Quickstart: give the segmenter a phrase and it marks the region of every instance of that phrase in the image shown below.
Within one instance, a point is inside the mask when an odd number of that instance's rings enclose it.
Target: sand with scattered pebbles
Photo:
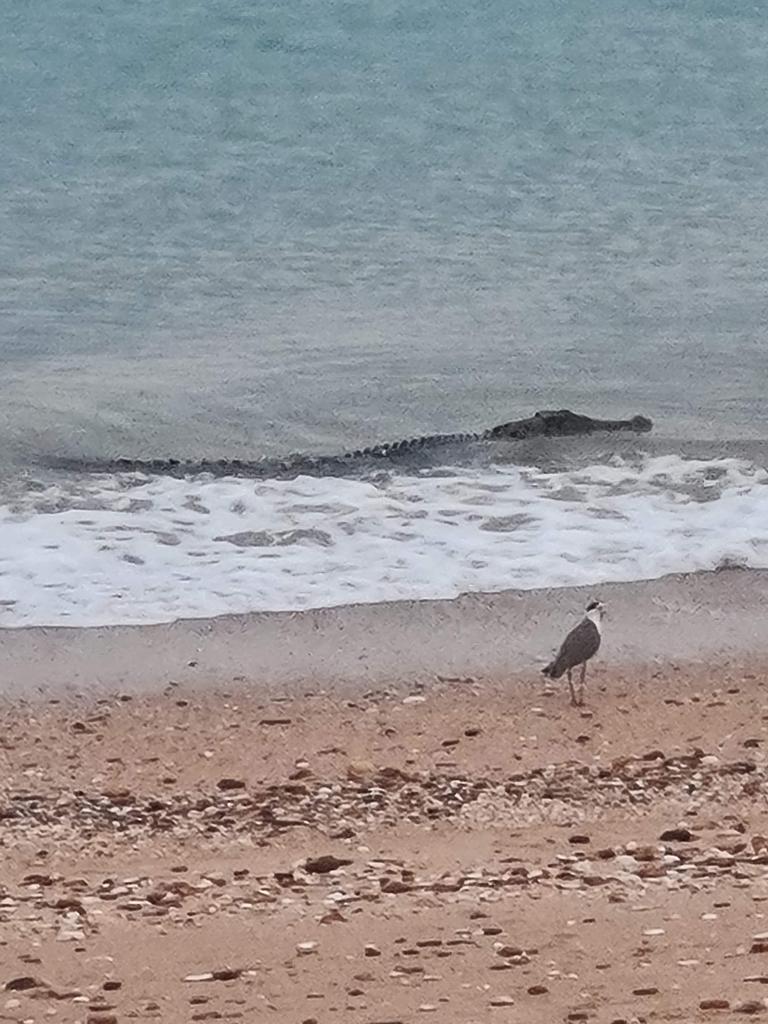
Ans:
[[[161,694],[66,695],[30,703],[8,702],[2,710],[0,804],[0,1019],[24,1021],[254,1021],[382,1024],[589,1021],[698,1021],[768,1015],[768,784],[765,780],[768,664],[754,658],[721,660],[705,668],[685,663],[630,670],[605,661],[596,666],[585,711],[572,709],[559,686],[548,693],[531,674],[477,682],[467,679],[343,695],[260,696],[240,683],[211,693],[191,684],[167,685]]]

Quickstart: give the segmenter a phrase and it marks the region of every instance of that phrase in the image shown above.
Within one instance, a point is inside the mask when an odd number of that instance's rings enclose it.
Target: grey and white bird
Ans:
[[[558,679],[566,672],[571,698],[571,703],[576,706],[583,706],[587,662],[598,652],[601,642],[601,625],[605,610],[603,604],[597,600],[593,600],[587,605],[585,617],[566,636],[556,656],[542,671],[547,678]],[[573,684],[572,675],[573,669],[580,666],[581,670],[578,694]]]

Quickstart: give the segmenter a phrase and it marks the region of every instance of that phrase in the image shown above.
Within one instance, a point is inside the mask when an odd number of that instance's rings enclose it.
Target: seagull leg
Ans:
[[[572,679],[572,670],[570,667],[567,671],[567,679],[571,697],[571,705],[576,706],[577,704],[576,694]]]
[[[579,698],[578,702],[579,706],[583,706],[584,702],[585,681],[587,664],[584,661],[581,666],[579,688]]]

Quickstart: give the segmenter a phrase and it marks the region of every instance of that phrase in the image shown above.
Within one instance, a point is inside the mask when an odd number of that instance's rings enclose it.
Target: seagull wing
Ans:
[[[599,649],[601,640],[600,633],[596,625],[589,618],[585,618],[567,634],[554,660],[543,670],[544,674],[554,679],[558,678],[566,671],[590,659]]]

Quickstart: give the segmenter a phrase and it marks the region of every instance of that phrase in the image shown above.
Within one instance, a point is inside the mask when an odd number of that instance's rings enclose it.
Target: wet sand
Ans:
[[[617,666],[653,665],[678,660],[707,662],[737,655],[768,656],[768,571],[735,570],[669,576],[659,580],[575,588],[465,595],[455,600],[383,603],[298,612],[268,613],[184,621],[164,625],[97,628],[29,628],[0,630],[0,693],[10,697],[80,690],[84,692],[157,692],[173,681],[203,689],[236,684],[264,693],[357,692],[372,687],[434,682],[438,677],[467,677],[494,682],[515,674],[536,677],[570,624],[579,620],[588,601],[597,595],[609,606],[601,661]]]

